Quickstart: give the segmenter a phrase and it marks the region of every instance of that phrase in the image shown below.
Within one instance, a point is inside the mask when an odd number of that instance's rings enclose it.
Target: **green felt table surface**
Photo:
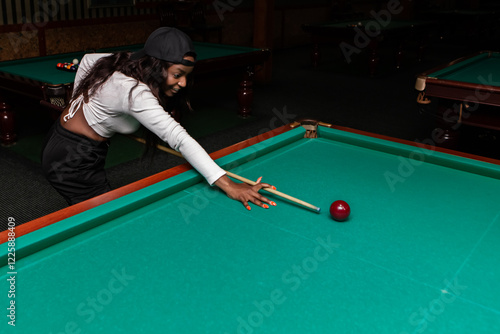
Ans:
[[[0,62],[0,72],[23,77],[53,85],[62,84],[68,84],[73,82],[75,77],[75,72],[61,70],[56,67],[57,63],[72,62],[75,58],[79,60],[84,56],[85,52],[70,53],[31,58]],[[214,58],[230,56],[260,50],[253,48],[238,46],[198,42],[194,42],[195,49],[198,55],[197,60],[201,61]],[[123,51],[136,51],[142,48],[142,45],[135,45],[123,46],[99,49],[95,52],[105,53]]]
[[[61,70],[56,67],[58,63],[69,63],[76,59],[81,60],[84,54],[83,52],[76,52],[57,55],[46,56],[44,57],[30,58],[1,62],[0,63],[0,71],[11,75],[18,76],[53,85],[60,84],[66,84],[73,83],[75,76],[75,72]]]
[[[391,20],[386,23],[385,21],[378,22],[376,19],[363,19],[359,20],[337,22],[328,22],[316,24],[311,24],[311,26],[326,27],[337,28],[341,28],[357,27],[362,28],[368,25],[372,29],[376,28],[382,30],[386,30],[406,28],[420,26],[428,25],[431,23],[426,21],[410,20]],[[358,24],[361,23],[361,25]]]
[[[175,333],[497,333],[500,329],[500,216],[500,166],[333,129],[320,129],[320,139],[305,139],[300,127],[217,160],[225,168],[253,180],[261,176],[281,191],[321,207],[323,211],[316,213],[270,195],[278,205],[267,210],[254,207],[249,211],[205,183],[195,171],[189,171],[18,238],[16,269],[16,328],[7,325],[8,267],[2,267],[0,280],[4,317],[1,327],[4,333],[58,333],[70,330],[85,333]],[[352,214],[346,222],[335,222],[329,217],[328,206],[339,198],[350,203]],[[0,246],[1,259],[6,260],[7,244]]]
[[[444,68],[428,74],[426,75],[429,77],[446,80],[461,82],[465,82],[482,85],[486,84],[496,86],[500,86],[500,53],[496,52],[482,52],[480,54],[460,60],[449,66],[444,67]]]
[[[197,56],[197,61],[209,59],[230,56],[259,50],[261,49],[255,48],[242,46],[222,44],[218,44],[201,42],[193,42]],[[107,48],[98,50],[98,52],[115,52],[125,50],[136,51],[142,48],[142,45],[133,45],[131,46],[122,46],[114,48]]]
[[[453,10],[441,10],[431,11],[430,14],[444,15],[463,16],[478,16],[495,15],[496,11],[492,9],[488,10],[489,9],[483,10],[484,9],[472,10],[464,10],[457,9]]]

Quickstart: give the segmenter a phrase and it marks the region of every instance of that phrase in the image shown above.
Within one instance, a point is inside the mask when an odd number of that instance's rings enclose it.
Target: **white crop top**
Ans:
[[[133,91],[131,100],[129,97],[130,90],[137,84],[136,80],[116,71],[85,104],[83,96],[79,96],[70,106],[68,114],[63,117],[65,121],[73,117],[81,105],[85,118],[92,129],[102,137],[109,138],[116,133],[128,134],[136,131],[141,124],[154,133],[173,148],[183,154],[186,159],[199,173],[203,175],[209,184],[213,183],[226,173],[212,159],[206,152],[187,132],[177,121],[166,112],[147,86],[141,82]],[[98,59],[110,54],[86,54],[81,61],[75,79],[75,88]]]

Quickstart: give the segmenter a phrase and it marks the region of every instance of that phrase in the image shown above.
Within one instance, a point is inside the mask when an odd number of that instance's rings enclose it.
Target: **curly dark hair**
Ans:
[[[133,90],[142,82],[149,87],[152,93],[158,100],[160,104],[167,112],[171,113],[175,112],[178,118],[183,113],[192,110],[189,98],[189,93],[190,89],[193,85],[191,75],[187,75],[187,86],[173,97],[167,97],[164,92],[163,86],[166,82],[168,68],[175,64],[161,60],[154,57],[146,56],[135,60],[131,59],[132,53],[124,51],[119,52],[100,58],[91,69],[74,90],[71,102],[83,94],[85,102],[96,93],[103,84],[111,77],[114,72],[120,72],[128,76],[137,80],[136,84],[131,90],[129,94],[129,102],[131,102]],[[155,147],[160,138],[144,128],[144,136],[147,143],[144,156],[147,154],[150,148]],[[186,56],[196,56],[193,54],[186,54]]]

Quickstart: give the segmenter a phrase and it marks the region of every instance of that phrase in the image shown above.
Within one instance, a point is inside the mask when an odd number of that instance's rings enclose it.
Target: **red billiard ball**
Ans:
[[[333,219],[334,219],[338,221],[343,221],[347,219],[349,217],[350,213],[350,208],[347,202],[340,200],[336,200],[331,204],[330,209],[330,213]]]

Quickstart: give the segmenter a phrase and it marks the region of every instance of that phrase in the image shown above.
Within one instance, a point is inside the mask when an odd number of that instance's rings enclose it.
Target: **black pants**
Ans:
[[[47,136],[42,155],[42,168],[47,179],[54,188],[64,197],[68,204],[72,205],[85,200],[104,193],[111,190],[104,168],[106,156],[108,151],[109,142],[95,141],[88,138],[69,131],[62,127],[59,120],[57,120]]]

